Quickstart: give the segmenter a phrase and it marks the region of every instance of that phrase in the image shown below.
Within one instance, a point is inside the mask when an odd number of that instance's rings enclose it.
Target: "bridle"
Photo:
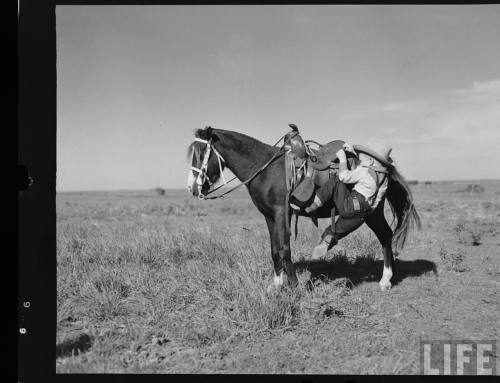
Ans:
[[[225,160],[213,145],[212,140],[206,140],[199,138],[195,138],[194,142],[200,142],[206,144],[207,146],[202,162],[201,167],[197,168],[193,166],[190,167],[190,169],[198,173],[196,180],[196,184],[198,189],[198,199],[205,199],[205,196],[201,192],[202,187],[206,180],[209,184],[210,187],[213,184],[207,174],[208,167],[208,163],[210,156],[211,152],[213,151],[217,157],[220,174],[222,179],[224,183],[223,185],[227,184],[224,176],[223,171],[222,163],[225,163]],[[191,163],[193,162],[194,154],[195,149],[193,144],[192,158],[191,156]]]
[[[198,168],[191,166],[190,169],[198,173],[196,180],[196,184],[198,189],[198,198],[203,200],[220,198],[240,187],[247,184],[263,171],[277,158],[284,154],[285,144],[298,133],[297,129],[292,127],[293,135],[284,140],[283,144],[275,154],[249,178],[220,195],[209,197],[207,196],[236,179],[236,176],[227,182],[223,176],[222,162],[226,163],[224,159],[216,149],[212,143],[212,139],[206,140],[195,137],[195,142],[200,142],[206,144],[207,148],[205,152],[201,167]],[[206,180],[211,187],[213,183],[210,180],[207,175],[208,162],[212,150],[217,156],[219,166],[220,174],[223,181],[223,184],[209,191],[205,195],[201,192],[202,186]],[[286,132],[272,147],[276,147],[280,141],[290,134]],[[192,160],[194,156],[194,146],[193,144]]]

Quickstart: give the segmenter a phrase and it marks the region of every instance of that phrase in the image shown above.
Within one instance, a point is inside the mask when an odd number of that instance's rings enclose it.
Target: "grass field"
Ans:
[[[273,278],[269,239],[264,219],[252,204],[245,189],[217,201],[197,201],[181,190],[167,190],[163,197],[152,191],[57,193],[57,373],[262,373],[339,374],[419,374],[419,339],[499,339],[500,317],[500,181],[444,182],[412,186],[416,203],[424,227],[412,237],[397,261],[392,290],[381,293],[378,284],[382,271],[382,252],[376,238],[365,225],[341,241],[323,261],[307,262],[303,257],[311,252],[327,222],[321,222],[319,230],[303,217],[299,221],[299,236],[292,244],[292,257],[299,273],[300,286],[292,291],[285,289],[278,294],[266,295],[266,288]]]

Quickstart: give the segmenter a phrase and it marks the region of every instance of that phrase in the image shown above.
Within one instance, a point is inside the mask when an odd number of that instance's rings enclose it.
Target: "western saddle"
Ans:
[[[338,173],[339,163],[336,153],[341,149],[345,141],[339,140],[335,140],[323,145],[311,140],[304,141],[300,135],[296,124],[288,124],[292,131],[285,136],[286,164],[286,174],[287,188],[289,195],[289,201],[297,205],[308,205],[314,197],[316,189],[320,187],[332,177]],[[348,163],[348,168],[351,169],[355,164],[355,157],[352,153],[347,153]],[[330,213],[332,221],[332,229],[334,230],[336,212],[334,206]],[[295,234],[295,238],[297,235],[297,221],[299,213],[294,209],[296,215]],[[314,224],[317,226],[317,217],[311,215]]]
[[[293,130],[285,136],[285,145],[287,162],[297,170],[296,175],[299,177],[294,181],[299,181],[305,175],[313,178],[315,172],[325,172],[330,178],[334,173],[338,172],[339,164],[336,154],[342,148],[345,141],[339,140],[335,140],[323,145],[311,140],[304,141],[300,135],[296,124],[288,124]],[[354,164],[354,155],[347,152],[348,166],[350,169]],[[319,187],[323,184],[324,178],[315,181]]]

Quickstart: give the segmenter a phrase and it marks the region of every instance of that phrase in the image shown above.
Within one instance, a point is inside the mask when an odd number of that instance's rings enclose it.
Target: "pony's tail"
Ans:
[[[388,167],[389,175],[389,181],[386,196],[392,211],[393,216],[397,219],[397,224],[393,233],[393,242],[396,252],[400,252],[404,246],[409,232],[416,228],[421,229],[421,221],[419,216],[413,203],[413,198],[411,190],[406,180],[393,165]]]

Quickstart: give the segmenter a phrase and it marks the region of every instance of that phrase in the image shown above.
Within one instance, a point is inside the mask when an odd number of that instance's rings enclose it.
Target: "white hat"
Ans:
[[[354,149],[358,152],[364,153],[372,157],[378,161],[382,164],[386,166],[391,166],[394,162],[390,156],[392,149],[390,146],[384,146],[378,151],[369,148],[361,145],[353,145]]]

